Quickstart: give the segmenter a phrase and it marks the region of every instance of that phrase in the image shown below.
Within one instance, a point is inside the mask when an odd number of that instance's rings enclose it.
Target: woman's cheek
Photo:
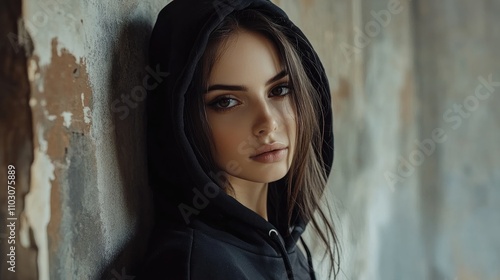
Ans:
[[[221,160],[236,160],[238,156],[238,148],[241,144],[248,137],[248,133],[245,133],[242,128],[241,121],[239,124],[233,120],[217,120],[213,119],[218,123],[211,126],[213,137],[217,151],[217,157]]]

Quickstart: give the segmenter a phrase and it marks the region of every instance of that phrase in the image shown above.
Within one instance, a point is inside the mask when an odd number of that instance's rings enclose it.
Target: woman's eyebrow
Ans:
[[[216,84],[211,86],[210,86],[205,93],[216,90],[220,90],[239,91],[247,91],[248,89],[247,87],[239,85],[230,85]],[[266,86],[288,75],[287,70],[283,70],[277,74],[266,82]]]

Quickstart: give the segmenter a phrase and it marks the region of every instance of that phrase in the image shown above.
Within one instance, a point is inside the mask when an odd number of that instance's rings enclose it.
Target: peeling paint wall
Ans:
[[[145,166],[143,102],[144,98],[131,90],[142,85],[143,77],[149,74],[145,71],[146,48],[152,26],[159,10],[165,5],[166,1],[128,1],[118,4],[95,1],[33,1],[25,0],[22,9],[22,17],[26,31],[32,40],[33,52],[29,54],[25,65],[30,87],[29,108],[32,115],[32,122],[33,142],[31,171],[24,178],[30,178],[29,189],[25,197],[18,197],[26,205],[21,215],[22,225],[18,233],[24,247],[34,248],[36,266],[25,276],[6,274],[7,279],[111,279],[134,274],[136,262],[144,252],[149,227],[150,205]],[[18,259],[18,265],[23,268],[24,262]]]
[[[340,279],[421,280],[500,279],[500,224],[497,217],[500,212],[500,138],[499,63],[500,35],[498,31],[500,4],[494,0],[467,1],[391,0],[360,1],[300,0],[274,0],[306,34],[319,53],[329,78],[334,106],[336,150],[330,194],[342,247]],[[146,247],[150,210],[145,165],[142,80],[146,76],[145,57],[148,37],[157,13],[168,1],[143,1],[129,0],[116,3],[97,1],[24,0],[22,10],[19,1],[8,0],[0,3],[0,35],[10,41],[0,46],[1,84],[8,94],[0,93],[0,180],[4,181],[6,165],[15,164],[18,172],[16,199],[18,226],[17,266],[24,268],[15,274],[8,273],[4,262],[7,234],[1,231],[0,279],[125,279],[134,275],[135,265]],[[314,257],[322,280],[327,266],[317,253]],[[1,220],[7,218],[5,192],[0,192]],[[15,110],[15,118],[7,115]]]

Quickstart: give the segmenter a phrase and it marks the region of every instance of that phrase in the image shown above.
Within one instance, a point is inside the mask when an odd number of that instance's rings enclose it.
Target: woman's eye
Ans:
[[[284,96],[290,93],[290,89],[291,90],[287,84],[283,85],[280,85],[272,89],[271,94],[271,96],[275,96],[279,97],[280,96]]]
[[[238,105],[238,101],[232,98],[228,97],[222,97],[216,99],[209,104],[212,107],[216,109],[220,109],[222,110],[231,108],[237,105]]]

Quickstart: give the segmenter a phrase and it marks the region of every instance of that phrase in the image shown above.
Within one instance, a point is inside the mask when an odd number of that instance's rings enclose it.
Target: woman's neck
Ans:
[[[245,206],[259,215],[267,221],[268,220],[267,211],[267,205],[268,183],[263,183],[253,182],[230,176],[229,177],[229,181],[234,190],[234,193],[227,193]]]

